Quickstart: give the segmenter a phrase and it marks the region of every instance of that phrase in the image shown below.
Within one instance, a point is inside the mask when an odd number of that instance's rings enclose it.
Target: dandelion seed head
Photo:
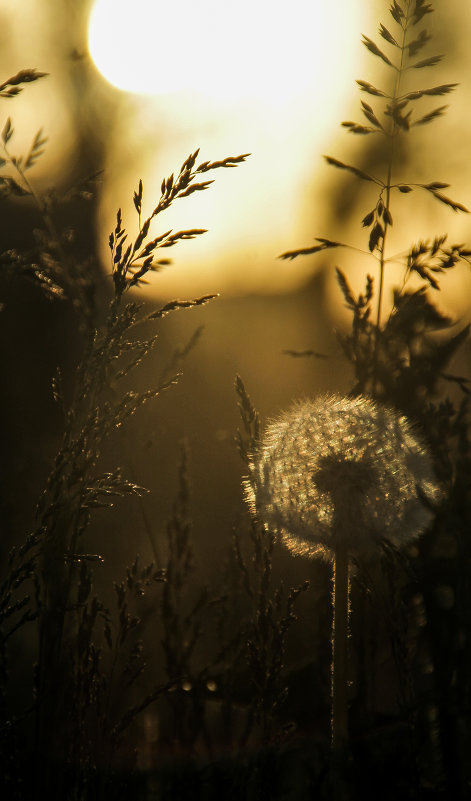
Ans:
[[[269,425],[250,465],[250,477],[244,483],[246,499],[253,514],[261,520],[267,529],[278,534],[282,542],[295,554],[311,556],[321,553],[329,555],[338,543],[343,542],[354,556],[372,557],[384,540],[399,548],[409,544],[425,530],[434,515],[430,505],[439,499],[441,492],[434,473],[431,457],[411,424],[404,416],[365,397],[354,398],[330,395],[311,400],[299,401]]]

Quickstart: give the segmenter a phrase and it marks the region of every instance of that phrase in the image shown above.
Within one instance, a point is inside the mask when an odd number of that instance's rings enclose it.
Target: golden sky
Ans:
[[[154,0],[87,0],[83,3],[28,0],[4,0],[0,13],[1,67],[5,77],[26,66],[50,72],[49,78],[30,88],[0,111],[13,117],[17,147],[25,146],[40,126],[49,137],[48,150],[33,176],[41,189],[62,178],[73,157],[78,122],[99,138],[104,150],[105,171],[97,223],[103,245],[103,261],[106,268],[108,234],[120,205],[129,228],[136,224],[131,199],[140,177],[144,183],[144,211],[153,209],[158,199],[162,178],[177,170],[189,153],[200,147],[201,160],[214,160],[250,151],[251,157],[236,169],[215,172],[215,183],[205,192],[178,202],[161,223],[165,228],[208,228],[203,238],[182,244],[170,254],[176,263],[153,279],[158,295],[168,297],[208,292],[283,292],[302,284],[317,267],[315,257],[285,263],[277,258],[283,251],[311,245],[316,234],[366,245],[358,220],[333,220],[328,191],[334,182],[345,183],[345,176],[330,169],[321,158],[325,152],[348,161],[365,146],[365,138],[354,138],[338,126],[342,120],[361,117],[355,78],[373,80],[379,64],[361,45],[361,33],[377,38],[378,18],[387,22],[389,3],[307,0],[294,0],[290,3],[240,0],[235,7],[212,0],[161,2]],[[469,169],[463,161],[464,146],[470,134],[469,105],[471,63],[465,44],[471,30],[471,20],[466,20],[444,44],[450,48],[444,67],[419,77],[430,83],[462,81],[446,116],[416,136],[416,155],[425,156],[428,135],[435,145],[420,167],[418,180],[445,180],[453,185],[453,197],[471,207]],[[469,221],[432,202],[424,204],[419,216],[406,197],[396,215],[404,238],[413,221],[415,238],[450,231],[450,238],[461,241],[468,239]],[[362,257],[353,257],[351,269],[360,276],[375,268]],[[429,26],[443,40],[443,9],[438,8]],[[463,286],[470,287],[462,273],[448,283],[463,297]],[[459,10],[459,0],[447,4],[447,21]],[[83,106],[74,70],[82,70]],[[435,142],[439,135],[444,144],[437,150]]]

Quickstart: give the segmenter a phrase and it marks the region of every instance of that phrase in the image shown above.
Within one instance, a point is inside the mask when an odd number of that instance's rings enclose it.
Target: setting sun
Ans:
[[[143,93],[158,94],[184,90],[197,90],[206,94],[230,97],[253,96],[269,96],[279,99],[302,91],[314,80],[325,74],[325,67],[335,28],[339,27],[338,8],[319,1],[293,0],[289,6],[284,2],[240,0],[237,5],[205,0],[195,3],[188,0],[174,0],[171,4],[149,0],[97,0],[91,13],[89,29],[89,49],[94,62],[109,82],[124,90]]]
[[[268,278],[271,292],[299,284],[310,265],[298,262],[289,269],[275,257],[287,244],[311,233],[303,230],[303,210],[316,165],[322,165],[320,156],[339,121],[339,105],[352,95],[350,75],[362,54],[350,28],[361,28],[367,13],[345,0],[333,6],[318,0],[293,0],[289,7],[278,0],[242,0],[236,5],[206,0],[177,0],[167,4],[153,0],[97,0],[91,11],[88,29],[90,55],[101,74],[113,86],[123,121],[133,119],[123,140],[121,123],[111,127],[107,137],[108,162],[121,164],[116,176],[107,168],[108,179],[101,197],[100,217],[105,227],[112,225],[117,195],[126,213],[126,200],[137,169],[141,171],[148,199],[158,194],[164,170],[177,164],[196,147],[217,153],[252,152],[243,177],[231,175],[230,191],[213,198],[208,192],[192,198],[193,207],[212,234],[195,248],[178,251],[179,270],[159,274],[158,292],[170,297],[191,285],[195,291],[204,291],[209,282],[222,291],[265,290]],[[265,212],[260,218],[255,211],[263,205]],[[241,269],[241,264],[250,264],[250,269]]]

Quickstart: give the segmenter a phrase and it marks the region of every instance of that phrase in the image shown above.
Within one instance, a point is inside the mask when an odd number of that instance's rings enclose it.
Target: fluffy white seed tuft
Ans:
[[[383,540],[400,548],[417,538],[429,524],[433,515],[431,506],[439,500],[441,492],[433,470],[432,459],[408,419],[364,396],[354,398],[330,395],[311,400],[299,401],[268,426],[259,448],[253,455],[250,466],[250,476],[244,483],[246,499],[252,512],[270,530],[278,534],[285,545],[296,554],[312,556],[320,552],[330,554],[337,544],[344,543],[353,556],[367,558],[374,556]]]

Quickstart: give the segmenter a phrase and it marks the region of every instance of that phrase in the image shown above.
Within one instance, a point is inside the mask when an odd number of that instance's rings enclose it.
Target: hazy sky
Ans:
[[[285,291],[303,282],[316,266],[315,258],[286,263],[276,258],[282,251],[311,245],[315,235],[344,239],[350,235],[349,220],[332,221],[328,187],[346,177],[325,166],[323,152],[343,159],[354,158],[350,150],[365,148],[365,137],[355,139],[339,127],[342,120],[361,117],[355,78],[376,79],[378,63],[361,44],[362,32],[377,40],[378,19],[388,22],[388,3],[306,0],[287,3],[241,0],[229,18],[221,11],[230,7],[212,0],[166,3],[148,3],[99,0],[90,40],[91,51],[106,80],[87,53],[87,21],[89,2],[38,3],[33,0],[4,0],[0,13],[1,67],[5,77],[26,66],[50,72],[50,78],[28,89],[0,113],[14,117],[16,146],[20,152],[41,125],[49,137],[48,151],[33,176],[41,188],[55,182],[73,160],[78,118],[88,116],[89,130],[101,140],[105,153],[105,178],[101,190],[99,224],[105,261],[108,234],[120,205],[130,229],[135,225],[131,198],[140,177],[144,182],[144,213],[156,206],[162,178],[177,170],[188,154],[200,146],[203,161],[251,151],[250,160],[235,170],[214,172],[215,183],[205,192],[178,202],[161,223],[163,229],[208,228],[209,233],[172,251],[175,264],[156,278],[159,296],[205,292]],[[453,184],[452,196],[469,206],[469,171],[458,152],[471,128],[468,110],[470,62],[462,66],[471,20],[454,31],[453,38],[439,45],[450,49],[443,69],[417,71],[417,79],[428,85],[462,79],[447,116],[432,126],[424,126],[416,140],[419,155],[423,157],[429,135],[435,146],[416,180],[444,180]],[[468,239],[469,224],[444,208],[425,205],[419,231],[416,207],[403,203],[402,231],[414,221],[416,239],[448,230],[456,242]],[[443,40],[443,22],[451,20],[460,3],[452,0],[444,11],[439,2],[428,27]],[[362,275],[375,267],[356,257],[351,268]],[[359,246],[364,236],[356,220],[354,234]],[[78,85],[74,71],[82,70],[83,91]],[[463,278],[457,278],[459,294],[463,295]],[[444,144],[437,150],[434,138],[440,136]],[[71,108],[72,85],[76,104]]]
[[[119,195],[129,199],[138,175],[144,173],[147,199],[151,209],[163,177],[179,167],[185,157],[198,146],[204,161],[247,152],[253,153],[248,162],[236,170],[214,173],[215,186],[184,205],[179,203],[168,216],[171,227],[208,227],[207,236],[182,248],[177,268],[159,277],[159,287],[171,295],[192,283],[198,292],[215,285],[219,291],[279,290],[300,281],[298,271],[307,265],[286,267],[275,259],[280,252],[295,245],[304,234],[306,200],[311,193],[313,172],[320,166],[319,151],[328,146],[337,127],[339,108],[348,101],[350,78],[362,54],[357,37],[351,37],[351,29],[361,30],[367,16],[358,5],[343,1],[343,9],[318,1],[297,0],[288,6],[283,2],[240,2],[235,7],[213,2],[175,3],[168,24],[159,27],[160,13],[155,14],[144,41],[126,27],[124,15],[116,20],[116,37],[108,37],[111,0],[99,0],[91,31],[91,52],[108,79],[127,89],[146,90],[146,94],[122,94],[119,119],[113,129],[109,149],[109,172],[125,152],[128,160],[124,171],[119,170]],[[113,176],[103,200],[103,219],[108,220],[115,210],[117,177]],[[138,39],[144,56],[133,52],[129,42]],[[139,0],[137,10],[150,5]],[[134,125],[127,127],[125,121],[133,119]],[[186,22],[178,25],[178,15]]]

